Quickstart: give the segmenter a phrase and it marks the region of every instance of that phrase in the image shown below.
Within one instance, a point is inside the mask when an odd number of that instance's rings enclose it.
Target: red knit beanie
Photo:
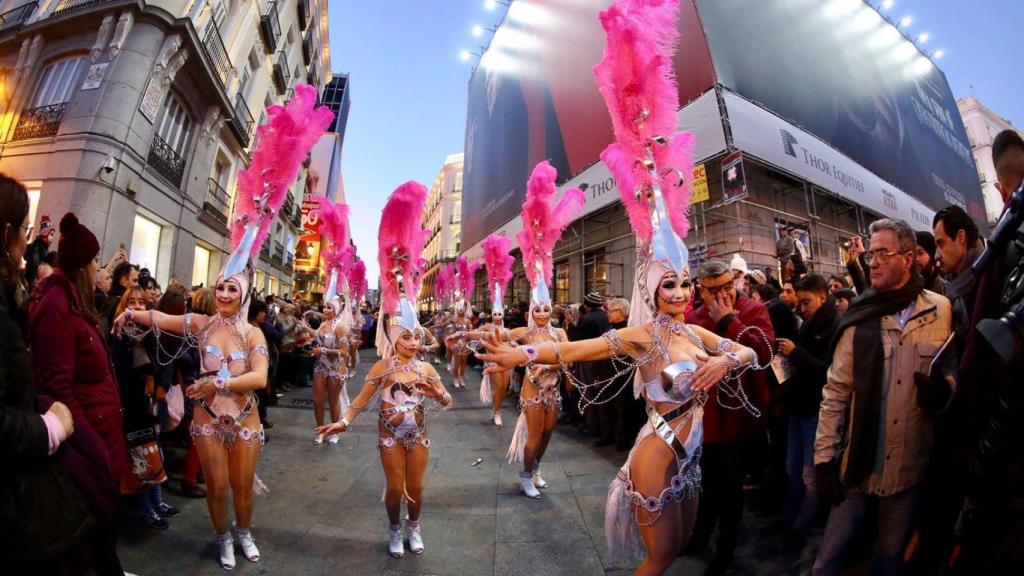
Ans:
[[[84,267],[99,253],[100,249],[97,239],[89,229],[80,224],[74,213],[69,212],[62,218],[59,228],[61,235],[58,247],[58,266],[66,275]]]

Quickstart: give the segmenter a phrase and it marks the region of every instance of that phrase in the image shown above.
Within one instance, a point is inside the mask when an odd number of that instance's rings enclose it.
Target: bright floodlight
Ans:
[[[479,25],[475,25],[472,29],[472,33],[474,37],[478,37],[482,36],[484,31],[483,27]]]
[[[892,0],[884,0],[881,4],[881,10],[886,11],[892,8],[894,1]]]
[[[497,8],[497,4],[496,0],[485,0],[484,5],[485,9],[489,10],[493,10]]]
[[[907,27],[911,25],[913,21],[912,17],[908,15],[901,19],[899,22],[900,27]]]
[[[471,53],[467,50],[461,50],[459,56],[462,61],[467,61],[471,58]]]
[[[930,37],[928,33],[923,33],[918,37],[917,41],[922,44],[926,43]]]
[[[941,49],[938,50],[937,49],[933,55],[934,59],[940,59],[944,56],[944,51]]]

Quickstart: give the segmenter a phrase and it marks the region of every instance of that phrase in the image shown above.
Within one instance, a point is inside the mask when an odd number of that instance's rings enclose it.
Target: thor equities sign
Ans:
[[[818,138],[760,107],[730,92],[725,92],[724,96],[735,146],[782,169],[806,179],[822,188],[887,217],[903,219],[918,229],[929,229],[934,212],[920,201],[906,194]]]

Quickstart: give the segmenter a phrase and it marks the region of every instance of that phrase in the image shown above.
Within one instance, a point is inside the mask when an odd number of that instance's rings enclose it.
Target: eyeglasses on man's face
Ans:
[[[903,253],[884,249],[878,249],[867,252],[864,256],[865,263],[870,266],[877,259],[880,264],[884,264],[893,257]]]

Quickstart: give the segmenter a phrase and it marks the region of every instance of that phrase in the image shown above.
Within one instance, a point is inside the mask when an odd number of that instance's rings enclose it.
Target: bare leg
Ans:
[[[193,437],[200,461],[207,487],[206,499],[211,521],[217,534],[225,534],[228,529],[228,506],[229,472],[227,449],[214,437]],[[195,420],[199,426],[210,422],[209,415],[200,414],[201,410],[197,406]]]
[[[339,397],[343,380],[336,378],[327,378],[326,381],[327,393],[331,418],[331,422],[337,422],[341,419],[340,408],[340,401]]]
[[[385,504],[390,524],[395,526],[400,524],[401,502],[404,494],[406,478],[406,450],[402,445],[397,444],[387,450],[380,448],[380,456],[385,473],[387,486],[385,496]]]
[[[489,380],[492,386],[492,402],[494,413],[500,413],[501,407],[509,386],[510,375],[510,371],[506,371],[495,374],[489,375]]]
[[[541,454],[541,446],[543,439],[546,416],[543,406],[539,404],[527,407],[524,411],[526,415],[527,427],[527,439],[524,451],[523,471],[532,474],[539,459]]]
[[[315,420],[318,427],[324,425],[324,401],[327,390],[327,386],[324,375],[318,373],[314,375],[313,391],[314,411]]]
[[[535,465],[541,461],[545,453],[552,435],[557,423],[557,418],[558,412],[555,408],[550,410],[543,410],[544,416],[543,427],[536,457]]]
[[[258,443],[250,443],[237,439],[231,452],[228,457],[230,473],[230,480],[236,517],[236,526],[242,530],[248,530],[251,523],[253,504],[252,491],[253,481],[261,447]],[[259,428],[259,420],[255,415],[250,415],[244,422],[245,427],[254,428]]]
[[[410,499],[407,505],[409,521],[419,521],[423,501],[424,478],[429,458],[429,450],[422,445],[418,445],[410,452],[406,452],[406,489]],[[405,449],[396,447],[396,449]]]

